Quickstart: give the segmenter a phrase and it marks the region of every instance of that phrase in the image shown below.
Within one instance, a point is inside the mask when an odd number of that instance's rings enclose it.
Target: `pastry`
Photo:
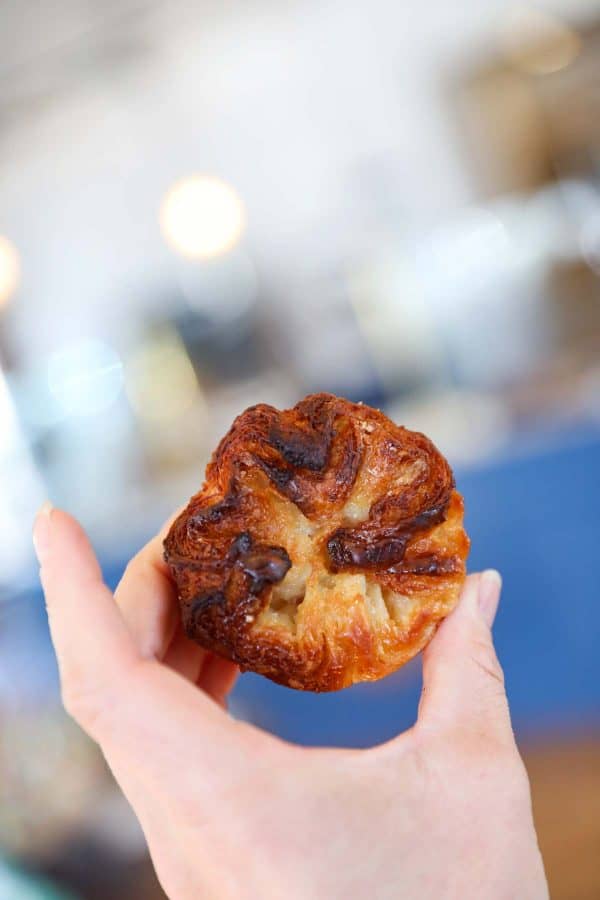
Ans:
[[[440,621],[455,607],[464,578],[469,541],[463,527],[463,500],[455,488],[451,467],[427,437],[394,424],[380,411],[327,394],[314,394],[284,412],[260,403],[239,415],[208,463],[204,485],[174,522],[164,542],[166,560],[176,583],[185,632],[191,639],[241,666],[294,689],[328,691],[383,677],[407,662],[428,643]]]

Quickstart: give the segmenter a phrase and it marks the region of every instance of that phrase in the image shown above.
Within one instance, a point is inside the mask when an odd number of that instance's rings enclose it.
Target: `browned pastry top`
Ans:
[[[176,581],[184,625],[188,636],[243,667],[300,690],[327,691],[382,677],[405,663],[428,642],[440,620],[454,608],[464,578],[469,542],[462,525],[463,503],[447,461],[425,436],[396,425],[377,410],[326,394],[315,394],[285,412],[263,404],[249,408],[236,419],[208,464],[205,484],[175,521],[165,541],[165,557]]]

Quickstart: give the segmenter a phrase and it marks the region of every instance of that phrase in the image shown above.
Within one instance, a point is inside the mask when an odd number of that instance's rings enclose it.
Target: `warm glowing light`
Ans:
[[[153,338],[136,352],[126,365],[125,378],[125,390],[130,403],[139,418],[155,424],[161,424],[179,419],[195,405],[203,401],[194,369],[183,344],[175,331],[165,331]]]
[[[178,253],[191,258],[209,258],[225,253],[237,244],[245,228],[245,211],[241,199],[231,186],[213,176],[197,175],[184,178],[176,182],[165,195],[160,212],[160,225],[166,240]]]
[[[505,53],[515,66],[528,74],[541,75],[550,74],[566,68],[577,56],[581,47],[581,39],[575,31],[560,20],[533,8],[523,7],[514,10],[507,21],[502,40]]]
[[[14,245],[6,238],[0,235],[0,307],[8,303],[17,288],[20,278],[20,266],[18,253]]]

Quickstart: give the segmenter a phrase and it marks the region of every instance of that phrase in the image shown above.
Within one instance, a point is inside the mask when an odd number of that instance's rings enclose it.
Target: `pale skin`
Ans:
[[[468,576],[458,608],[443,622],[423,656],[423,690],[416,725],[384,745],[366,750],[304,748],[288,744],[226,713],[226,699],[238,673],[234,665],[189,642],[180,628],[175,592],[162,556],[162,534],[157,536],[130,563],[114,596],[103,583],[100,569],[85,533],[70,515],[45,505],[36,518],[34,535],[66,709],[99,746],[141,823],[161,885],[172,900],[281,900],[414,898],[418,900],[542,900],[549,895],[533,823],[528,779],[513,736],[501,669],[492,644],[491,629],[500,595],[500,578],[494,571]]]

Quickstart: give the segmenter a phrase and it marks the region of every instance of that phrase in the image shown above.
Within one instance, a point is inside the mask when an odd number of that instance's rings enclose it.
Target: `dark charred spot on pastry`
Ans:
[[[291,566],[291,561],[285,549],[281,547],[261,545],[259,544],[241,553],[238,557],[237,562],[250,580],[249,591],[253,594],[257,594],[267,585],[271,585],[282,581]]]
[[[248,530],[237,535],[229,547],[226,558],[230,567],[236,566],[249,578],[248,593],[257,594],[268,584],[275,584],[282,580],[291,566],[291,561],[287,552],[283,547],[263,544],[254,540]]]
[[[377,539],[373,536],[356,533],[349,529],[340,528],[327,540],[327,548],[331,568],[335,571],[352,567],[387,567],[402,560],[406,549],[407,538],[400,537],[396,538],[384,537]]]
[[[331,439],[331,434],[312,434],[298,428],[283,428],[273,423],[269,433],[269,440],[289,465],[317,472],[322,472],[327,463]]]
[[[448,505],[446,501],[443,505],[433,507],[414,516],[409,520],[400,521],[395,528],[383,528],[375,521],[366,523],[353,528],[339,528],[331,535],[326,544],[330,567],[334,571],[350,568],[372,568],[387,569],[398,564],[403,560],[408,543],[417,535],[444,521]]]
[[[341,448],[336,455],[335,479],[337,484],[350,490],[354,484],[361,461],[361,454],[357,444],[356,438],[352,429],[348,428],[344,436],[345,440]]]
[[[188,529],[194,530],[202,527],[208,524],[218,524],[225,518],[231,515],[239,504],[239,497],[234,493],[228,493],[223,499],[218,502],[205,507],[189,516],[188,521]]]
[[[225,478],[234,467],[244,480],[252,468],[260,468],[266,475],[275,489],[298,506],[305,515],[312,517],[331,504],[341,505],[354,484],[361,460],[361,449],[356,424],[348,413],[347,403],[329,395],[317,395],[305,399],[293,409],[282,412],[265,405],[255,406],[237,418],[229,433],[222,441],[213,457],[213,469]]]
[[[450,496],[450,491],[443,502],[424,511],[415,516],[408,522],[402,525],[402,531],[409,539],[419,533],[429,529],[445,520]]]
[[[250,549],[252,545],[252,540],[250,532],[246,531],[241,533],[236,537],[231,546],[227,555],[227,561],[234,562],[239,558],[241,554],[247,553]]]
[[[290,483],[292,482],[294,474],[292,470],[280,467],[270,463],[257,457],[257,461],[267,476],[282,493],[289,493],[290,489]]]
[[[213,591],[200,594],[192,600],[187,616],[186,625],[186,631],[189,636],[193,636],[200,620],[205,615],[216,608],[223,609],[225,605],[226,601],[224,594],[220,591]]]
[[[391,572],[400,574],[425,575],[438,576],[456,574],[462,571],[463,564],[461,558],[455,555],[448,557],[438,556],[434,554],[418,556],[409,559],[404,559],[398,567],[392,567]]]

